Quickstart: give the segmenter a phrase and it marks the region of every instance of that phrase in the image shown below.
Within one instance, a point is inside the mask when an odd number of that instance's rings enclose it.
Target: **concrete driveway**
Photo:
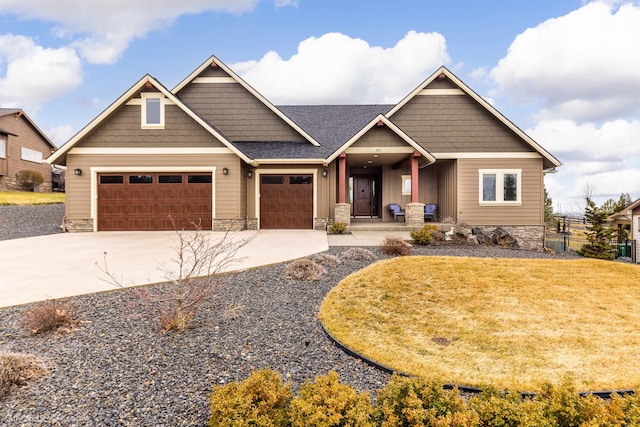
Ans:
[[[11,240],[0,241],[0,308],[32,302],[117,289],[112,285],[100,279],[106,277],[99,269],[96,263],[102,264],[106,251],[110,269],[128,285],[140,285],[165,281],[163,274],[157,267],[169,264],[175,255],[176,234],[172,231],[162,232],[124,232],[66,233]],[[252,242],[240,249],[237,255],[241,260],[227,270],[239,270],[291,260],[328,250],[327,232],[307,230],[262,230],[231,233],[232,239],[240,239],[256,235]],[[212,240],[221,238],[224,233],[210,232]]]

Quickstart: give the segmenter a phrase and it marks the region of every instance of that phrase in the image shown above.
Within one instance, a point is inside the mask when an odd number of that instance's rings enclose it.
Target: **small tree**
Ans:
[[[22,190],[27,191],[33,191],[35,187],[40,185],[44,182],[44,178],[41,172],[30,170],[22,170],[16,173],[16,183]]]
[[[586,201],[587,206],[585,212],[585,218],[587,223],[586,232],[589,243],[583,245],[581,249],[576,252],[581,255],[587,257],[602,259],[612,260],[614,257],[613,247],[610,242],[614,235],[615,231],[606,222],[608,215],[607,211],[603,208],[598,208],[594,202],[588,197]]]
[[[548,193],[545,186],[544,191],[544,219],[545,223],[550,223],[552,222],[554,218],[553,211],[553,200],[548,195]]]
[[[169,265],[162,265],[158,268],[168,281],[166,285],[136,288],[132,290],[165,330],[182,329],[186,328],[199,307],[213,293],[218,280],[217,274],[223,272],[232,264],[241,261],[236,256],[238,251],[254,239],[256,235],[236,240],[232,239],[228,229],[218,241],[212,241],[209,233],[202,230],[201,226],[197,225],[195,231],[176,230],[177,239],[174,248],[175,256]],[[95,264],[108,277],[104,281],[121,288],[125,288],[123,279],[110,270],[107,264],[107,253],[104,252],[104,265]]]

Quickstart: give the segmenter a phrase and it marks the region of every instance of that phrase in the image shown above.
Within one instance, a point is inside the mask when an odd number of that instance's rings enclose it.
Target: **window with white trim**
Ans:
[[[6,135],[0,134],[0,158],[6,159],[6,145],[7,139]]]
[[[500,205],[507,206],[514,205],[518,206],[521,205],[521,181],[522,169],[479,169],[479,204],[488,206],[495,205]]]
[[[21,150],[21,159],[27,161],[38,163],[43,163],[43,156],[41,152],[24,147],[22,147]]]
[[[164,119],[165,118],[164,109],[163,94],[159,93],[149,93],[143,92],[141,95],[142,100],[141,113],[141,127],[144,129],[163,129],[165,124]]]
[[[402,195],[411,195],[411,175],[402,175],[401,180],[402,178]]]

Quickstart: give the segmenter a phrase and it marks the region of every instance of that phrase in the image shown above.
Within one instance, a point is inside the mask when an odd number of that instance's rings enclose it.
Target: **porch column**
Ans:
[[[342,152],[338,158],[338,201],[334,208],[334,222],[341,222],[347,224],[349,231],[350,225],[351,205],[346,202],[346,153]]]
[[[419,172],[418,165],[420,156],[420,152],[414,151],[411,157],[411,202],[406,205],[405,210],[405,222],[407,226],[414,227],[421,227],[424,221],[424,204],[419,203]]]
[[[419,151],[414,151],[411,158],[411,203],[418,203],[419,198],[418,195],[419,190],[418,174],[419,176],[418,162],[420,155]]]
[[[342,152],[338,158],[338,174],[339,178],[338,185],[338,203],[342,204],[345,203],[346,198],[345,194],[346,194],[345,186],[346,188],[346,153]]]

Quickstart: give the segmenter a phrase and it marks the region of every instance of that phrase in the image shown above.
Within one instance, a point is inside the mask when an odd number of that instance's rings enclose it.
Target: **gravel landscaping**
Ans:
[[[312,282],[293,281],[285,278],[286,263],[226,275],[204,307],[193,320],[193,328],[178,332],[162,333],[152,320],[141,316],[129,291],[116,291],[77,297],[67,300],[82,323],[69,333],[38,336],[29,335],[20,324],[21,314],[28,306],[18,306],[0,310],[0,351],[33,353],[45,359],[50,372],[49,377],[16,390],[0,406],[0,426],[205,426],[209,415],[208,397],[213,385],[246,378],[254,369],[273,368],[297,388],[307,380],[332,370],[338,372],[342,381],[360,390],[375,390],[387,383],[389,376],[345,354],[326,337],[317,319],[317,312],[326,293],[346,275],[367,265],[368,261],[344,260],[339,266],[330,268],[327,274]],[[561,256],[538,252],[474,246],[430,246],[416,248],[413,254],[523,258],[557,258]],[[328,252],[340,258],[348,248],[331,248]],[[0,228],[0,239],[9,238],[3,224]],[[379,258],[386,258],[375,248],[371,248]],[[5,210],[0,207],[3,221]],[[57,219],[58,212],[50,214]]]
[[[45,205],[17,206],[8,206],[0,205],[0,240],[5,240],[53,234],[61,232],[61,226],[64,215],[64,204],[47,204]]]

